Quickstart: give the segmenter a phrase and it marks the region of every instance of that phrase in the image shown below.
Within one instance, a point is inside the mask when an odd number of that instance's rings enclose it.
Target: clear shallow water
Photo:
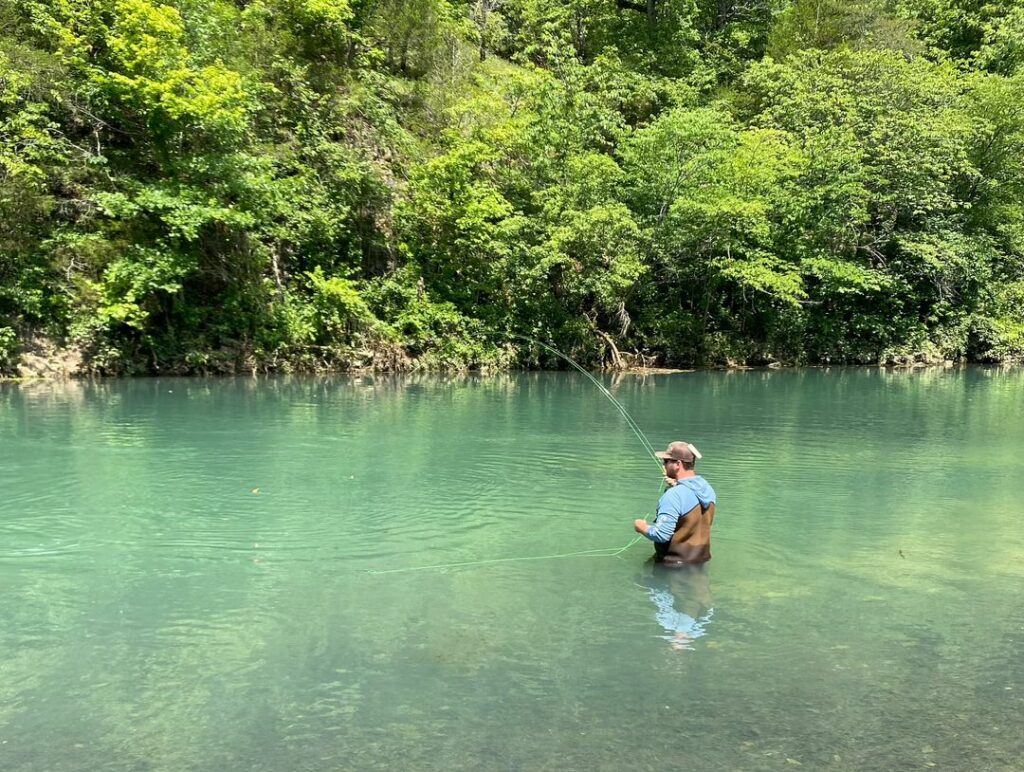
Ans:
[[[444,569],[404,570],[429,565],[622,547],[632,539],[631,520],[652,510],[659,472],[611,404],[579,375],[533,374],[489,378],[146,380],[78,384],[0,384],[0,768],[5,770],[638,769],[1019,769],[1024,752],[1024,489],[1020,471],[1024,424],[1024,373],[979,369],[901,372],[872,370],[716,373],[620,378],[611,387],[656,446],[687,438],[705,453],[700,468],[720,494],[711,561],[705,574],[655,574],[644,562],[650,548],[640,543],[618,556],[515,561]]]

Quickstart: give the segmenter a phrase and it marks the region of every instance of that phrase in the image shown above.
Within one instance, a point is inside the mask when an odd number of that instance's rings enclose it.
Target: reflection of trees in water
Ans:
[[[656,610],[654,617],[665,633],[661,636],[675,649],[693,649],[693,641],[707,634],[714,612],[713,600],[710,589],[708,568],[704,565],[667,568],[652,562],[647,565],[639,583],[648,591]]]

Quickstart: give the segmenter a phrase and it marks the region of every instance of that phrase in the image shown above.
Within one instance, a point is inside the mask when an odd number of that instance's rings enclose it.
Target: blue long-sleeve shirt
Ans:
[[[648,528],[645,535],[653,541],[661,543],[671,540],[679,518],[684,516],[699,504],[705,508],[716,502],[716,495],[713,489],[702,476],[695,476],[677,481],[676,485],[668,489],[659,500],[656,519]]]

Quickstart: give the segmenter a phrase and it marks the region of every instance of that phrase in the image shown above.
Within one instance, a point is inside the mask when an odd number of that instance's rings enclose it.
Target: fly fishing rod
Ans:
[[[532,560],[546,560],[575,557],[616,557],[645,537],[638,535],[621,548],[604,548],[548,555],[498,558],[388,569],[367,570],[371,574],[408,573],[408,572],[466,567],[509,562],[518,562]],[[543,342],[527,336],[504,332],[494,332],[488,334],[519,339],[538,346],[560,358],[584,376],[612,403],[651,457],[660,466],[661,462],[658,458],[652,445],[637,423],[624,407],[600,380],[565,353]],[[660,490],[664,491],[664,481]]]
[[[656,463],[660,462],[651,443],[636,422],[621,403],[611,393],[606,386],[591,373],[566,354],[543,342],[530,337],[513,333],[492,333],[496,335],[503,335],[525,341],[534,344],[559,357],[588,379],[602,394],[608,398],[622,416],[630,428],[643,445],[646,451]]]

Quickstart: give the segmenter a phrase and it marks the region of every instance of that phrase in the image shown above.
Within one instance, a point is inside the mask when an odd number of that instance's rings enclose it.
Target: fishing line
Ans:
[[[647,452],[656,463],[661,464],[651,443],[635,421],[625,408],[611,393],[601,381],[566,354],[543,342],[530,337],[513,333],[501,332],[496,332],[491,335],[502,335],[526,341],[539,346],[561,358],[587,378],[609,399],[625,420],[627,424],[644,446]]]
[[[488,559],[419,566],[393,569],[367,570],[368,574],[385,574],[475,566],[498,563],[558,559],[574,557],[616,557],[644,537],[637,535],[634,539],[621,548],[606,548],[539,556],[513,557]]]
[[[639,534],[621,548],[605,548],[538,556],[510,557],[477,560],[388,569],[366,570],[370,574],[386,574],[476,566],[501,563],[572,558],[577,557],[617,557],[645,537]],[[527,336],[504,332],[495,332],[487,334],[516,338],[539,346],[562,359],[588,379],[615,407],[651,457],[661,467],[661,462],[649,440],[629,413],[601,381],[566,354],[543,342]],[[660,489],[664,492],[664,481]]]

